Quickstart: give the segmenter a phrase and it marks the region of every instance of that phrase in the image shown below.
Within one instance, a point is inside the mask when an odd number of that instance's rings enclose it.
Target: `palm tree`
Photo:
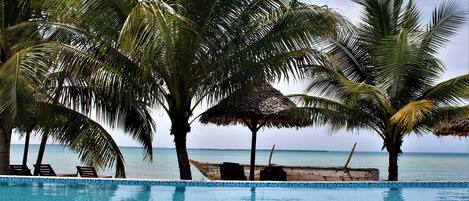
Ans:
[[[0,174],[8,174],[10,140],[12,131],[15,127],[20,131],[30,132],[34,129],[38,132],[53,139],[61,144],[70,146],[72,150],[78,152],[81,160],[85,163],[107,168],[115,164],[117,177],[125,177],[123,157],[109,133],[99,124],[89,118],[92,107],[102,115],[97,115],[108,124],[113,126],[117,125],[123,128],[135,138],[145,145],[147,156],[151,158],[151,148],[153,128],[153,121],[149,118],[149,111],[147,107],[129,96],[124,100],[104,94],[104,88],[90,81],[90,71],[82,64],[68,58],[72,57],[78,60],[86,60],[86,50],[73,40],[66,40],[57,29],[51,28],[51,24],[35,21],[43,17],[44,12],[34,10],[28,2],[7,1],[2,4],[1,54],[2,62],[0,68],[0,134],[1,139],[0,148]]]
[[[438,50],[443,47],[461,24],[465,21],[464,12],[459,9],[459,4],[455,2],[445,2],[435,8],[430,22],[424,28],[420,24],[420,12],[413,1],[409,1],[405,6],[400,0],[366,0],[360,2],[364,10],[363,21],[355,31],[340,34],[329,40],[327,47],[318,61],[318,65],[310,68],[313,80],[307,90],[308,93],[315,93],[319,96],[296,95],[294,99],[305,105],[304,109],[310,112],[312,120],[321,125],[330,124],[334,130],[344,128],[348,130],[365,129],[374,131],[383,141],[383,146],[389,154],[388,179],[392,181],[398,180],[398,159],[405,136],[412,134],[423,134],[432,130],[433,126],[450,117],[469,115],[469,107],[464,104],[469,98],[469,75],[462,75],[446,81],[438,83],[435,82],[444,70],[444,66],[436,57]]]
[[[20,58],[29,53],[31,55],[36,44],[39,43],[40,39],[36,33],[38,28],[29,26],[20,26],[31,18],[32,13],[25,10],[21,10],[25,7],[21,7],[19,1],[1,1],[0,4],[1,25],[0,30],[0,70],[2,74],[5,74],[6,68],[17,65]],[[10,144],[11,136],[14,125],[9,122],[4,118],[3,113],[0,117],[0,174],[9,174],[8,166],[10,159]],[[4,98],[4,94],[0,95],[0,99]],[[17,104],[14,102],[10,102],[10,104]],[[0,107],[1,111],[5,108]]]
[[[301,76],[303,71],[300,67],[312,61],[314,55],[311,47],[315,45],[318,39],[335,33],[336,27],[341,20],[335,13],[324,7],[314,6],[288,0],[220,0],[200,1],[196,0],[170,1],[119,1],[101,0],[82,5],[77,0],[74,5],[81,9],[71,9],[74,13],[62,13],[61,23],[68,24],[68,31],[83,35],[96,47],[98,57],[107,67],[97,67],[96,72],[107,72],[93,76],[94,82],[105,83],[109,93],[124,91],[131,91],[145,103],[165,111],[171,121],[171,133],[174,137],[181,179],[192,179],[186,146],[187,134],[190,132],[193,112],[202,102],[213,103],[244,86],[261,82]],[[42,6],[56,10],[69,6],[53,1],[42,1]],[[67,22],[63,20],[73,15],[73,19]]]

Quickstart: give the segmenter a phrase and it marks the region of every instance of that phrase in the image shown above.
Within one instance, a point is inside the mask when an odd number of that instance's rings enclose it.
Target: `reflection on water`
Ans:
[[[127,201],[131,201],[161,200],[185,201],[186,187],[170,187],[148,186],[132,186],[122,185],[114,187],[110,186],[102,192],[108,192],[108,195],[93,197],[98,199],[96,200]],[[93,186],[96,188],[97,186]]]
[[[85,195],[81,194],[78,200],[88,200],[86,194],[98,200],[111,200],[115,201],[122,200],[146,200],[197,201],[215,200],[220,201],[233,200],[252,201],[261,201],[274,200],[278,201],[305,200],[311,200],[311,197],[318,201],[341,200],[349,200],[372,201],[380,200],[387,201],[406,201],[423,200],[446,201],[469,201],[469,193],[468,189],[460,188],[445,188],[441,189],[427,188],[380,188],[346,189],[338,189],[320,188],[316,189],[300,188],[295,189],[283,188],[257,188],[253,187],[245,188],[227,188],[197,187],[187,187],[181,186],[177,187],[163,186],[124,186],[101,188],[98,186],[86,187],[88,186],[79,186],[74,189],[64,186],[67,190],[72,191],[85,188]],[[36,192],[32,194],[45,194],[58,196],[56,186],[50,187],[46,185],[36,189],[41,189],[48,192]]]
[[[129,200],[135,200],[136,198],[144,196],[144,193],[145,195],[147,191],[144,186],[117,186],[117,188],[116,189],[112,189],[114,193],[113,192],[113,196],[109,199],[112,201]]]
[[[426,188],[392,188],[384,192],[384,197],[383,201],[403,201],[424,200],[447,201],[469,201],[469,189],[459,188],[442,188],[438,189]]]
[[[446,201],[461,200],[465,201],[469,200],[469,189],[465,190],[458,191],[452,190],[442,190],[439,192],[438,193],[437,198],[438,196],[438,201]]]
[[[253,187],[250,189],[251,195],[250,199],[251,198],[250,200],[252,201],[256,201],[256,192],[255,187]]]
[[[92,185],[76,184],[70,185],[62,184],[32,183],[28,184],[16,183],[0,183],[0,200],[19,201],[27,200],[50,201],[76,200],[74,201],[89,200],[138,201],[143,200],[168,201],[204,201],[208,200],[221,201],[273,201],[306,201],[313,200],[317,201],[346,200],[374,201],[378,200],[387,201],[412,201],[416,200],[435,201],[469,201],[469,188],[465,187],[417,188],[308,188],[297,188],[253,187],[201,187],[147,186],[125,185],[113,186],[115,185]]]
[[[175,189],[172,197],[172,201],[185,201],[185,195],[186,187],[175,187]]]
[[[396,188],[392,188],[388,191],[384,193],[384,197],[383,201],[404,201],[404,199],[402,195],[401,189]]]

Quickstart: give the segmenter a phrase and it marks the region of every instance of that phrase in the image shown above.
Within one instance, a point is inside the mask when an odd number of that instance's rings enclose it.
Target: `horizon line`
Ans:
[[[350,150],[325,150],[303,149],[276,149],[273,151],[287,151],[308,152],[350,152]],[[207,148],[195,147],[193,148],[186,148],[189,150],[210,150],[231,151],[248,151],[251,149],[247,148]],[[403,152],[406,153],[412,153],[433,154],[468,154],[469,156],[469,149],[468,152],[431,152],[419,151]],[[142,147],[140,146],[119,146],[117,147],[124,148],[131,148],[142,149]],[[387,152],[379,150],[373,151],[368,151],[364,150],[366,151],[354,151],[357,152],[362,152],[383,153],[387,153]],[[154,149],[175,149],[175,147],[151,147]],[[59,146],[66,147],[66,145],[56,144],[46,144],[49,146]],[[272,149],[268,148],[270,149],[256,149],[256,151],[269,151]],[[10,144],[12,145],[23,145],[24,147],[24,144],[18,143]],[[41,145],[39,144],[33,143],[35,144],[29,144],[32,145]]]

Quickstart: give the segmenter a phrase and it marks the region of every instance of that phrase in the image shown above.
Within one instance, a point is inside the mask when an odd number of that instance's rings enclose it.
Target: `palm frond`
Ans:
[[[143,89],[138,87],[139,83],[133,82],[127,73],[126,69],[119,68],[114,62],[127,60],[120,58],[113,60],[115,54],[110,54],[107,60],[111,62],[102,61],[99,57],[71,46],[60,44],[58,47],[60,51],[59,56],[59,60],[62,65],[57,70],[62,78],[66,78],[67,85],[61,88],[60,95],[61,93],[60,102],[69,107],[88,115],[95,111],[97,119],[113,127],[123,128],[130,136],[143,144],[145,149],[145,158],[152,160],[152,146],[153,134],[155,130],[155,123],[151,117],[149,109],[150,105],[145,102],[151,95],[141,93]],[[54,81],[54,77],[49,76],[48,81],[51,85],[45,86],[51,90],[57,90],[57,81]]]
[[[419,24],[421,19],[421,15],[420,11],[417,7],[413,0],[410,0],[402,12],[402,15],[398,16],[398,22],[397,26],[400,32],[406,32],[413,33],[420,30],[420,26]],[[399,10],[394,10],[397,14],[401,11]]]
[[[435,104],[438,104],[442,106],[456,105],[460,104],[469,99],[469,75],[463,75],[440,83],[424,91],[420,99],[425,99],[435,101]]]
[[[206,97],[209,101],[214,101],[242,88],[242,86],[254,83],[253,81],[258,80],[273,82],[283,79],[289,80],[293,78],[304,77],[306,71],[304,67],[314,62],[315,52],[310,48],[322,37],[335,35],[336,26],[341,23],[341,18],[336,14],[325,8],[309,6],[303,4],[293,5],[278,1],[257,2],[253,1],[240,1],[241,6],[235,10],[228,11],[239,18],[228,18],[231,23],[217,21],[222,16],[215,16],[207,22],[201,51],[198,68],[193,68],[196,72],[192,73],[194,79],[189,83],[201,83],[200,92],[191,92],[198,97]],[[217,5],[212,9],[234,9],[232,8],[224,8],[225,4]],[[205,96],[207,90],[214,91]],[[297,25],[292,28],[292,24]],[[232,5],[228,2],[227,6]]]
[[[466,16],[468,12],[461,9],[461,3],[458,1],[444,1],[437,7],[433,10],[431,22],[427,26],[426,31],[422,33],[421,52],[428,52],[434,54],[447,43],[449,42],[449,38],[456,33],[458,29],[462,24],[466,22]]]
[[[0,66],[0,84],[3,88],[0,88],[0,111],[1,121],[6,124],[12,126],[15,121],[27,120],[27,118],[32,111],[31,107],[35,102],[41,88],[41,84],[45,74],[49,68],[50,64],[49,56],[56,47],[54,43],[43,43],[22,49],[14,54],[4,63]]]
[[[39,120],[40,130],[47,129],[50,135],[55,141],[68,146],[74,151],[78,153],[81,161],[86,164],[95,166],[99,168],[111,168],[113,165],[116,169],[116,177],[125,177],[124,158],[117,145],[110,134],[98,123],[83,115],[75,111],[62,106],[45,103],[41,103],[41,113],[37,116],[43,116],[44,118]]]
[[[401,8],[398,4],[394,4],[393,0],[384,0],[380,1],[372,0],[356,0],[355,2],[359,3],[363,7],[362,17],[362,21],[360,34],[363,39],[369,46],[373,46],[382,42],[380,41],[389,35],[394,35],[398,33],[398,29],[397,25],[398,20],[397,18],[396,12],[400,12]]]
[[[430,100],[417,100],[419,101],[414,101],[409,103],[398,111],[391,117],[390,121],[395,124],[401,127],[406,131],[404,132],[411,132],[420,122],[424,120],[427,115],[431,114],[432,110],[433,110],[434,106],[433,102]]]
[[[308,121],[314,122],[314,124],[319,125],[331,125],[333,129],[337,130],[338,129],[344,128],[348,130],[354,130],[362,128],[366,128],[371,129],[376,131],[380,129],[378,125],[380,121],[373,114],[365,112],[359,108],[332,100],[320,97],[309,96],[305,95],[298,94],[288,95],[296,103],[302,106],[294,110],[303,115],[305,114],[309,114]]]
[[[375,82],[375,73],[372,67],[372,63],[367,47],[364,46],[356,33],[347,31],[346,33],[339,33],[336,37],[329,40],[329,44],[325,51],[329,54],[333,55],[332,59],[337,60],[332,64],[338,66],[347,78],[353,81],[358,82],[364,82],[370,84]]]
[[[385,113],[393,113],[394,109],[391,104],[385,92],[378,87],[364,83],[360,83],[348,81],[343,81],[341,84],[341,88],[342,92],[346,95],[344,98],[349,99],[354,102],[356,101],[360,102],[361,101],[368,101],[375,104]]]

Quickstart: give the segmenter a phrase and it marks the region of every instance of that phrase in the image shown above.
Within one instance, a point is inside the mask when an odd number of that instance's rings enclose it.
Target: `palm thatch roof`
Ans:
[[[466,118],[461,118],[445,123],[442,124],[436,127],[435,134],[439,136],[448,136],[453,135],[451,136],[469,137],[469,117],[464,117]]]
[[[200,122],[205,124],[212,123],[225,126],[230,125],[238,125],[236,124],[248,125],[252,119],[256,119],[266,127],[275,127],[279,128],[284,127],[288,128],[295,127],[303,127],[310,124],[296,112],[292,112],[292,109],[296,108],[296,105],[279,91],[268,84],[262,84],[262,85],[243,94],[239,93],[235,93],[229,97],[225,98],[218,104],[209,109],[201,115]]]

